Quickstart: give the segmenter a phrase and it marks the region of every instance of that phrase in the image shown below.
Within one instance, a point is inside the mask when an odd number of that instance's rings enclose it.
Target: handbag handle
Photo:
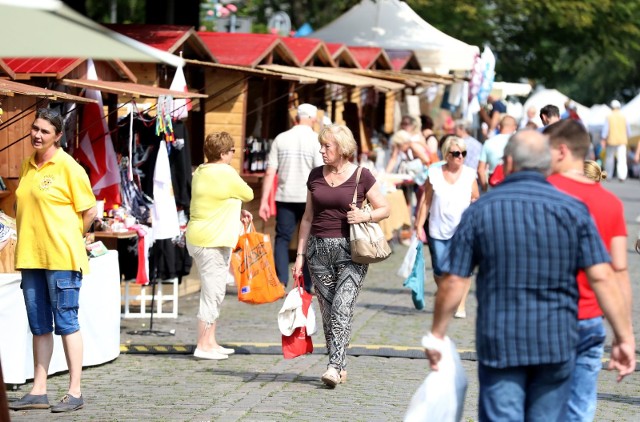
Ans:
[[[362,166],[358,166],[356,178],[356,184],[353,196],[352,203],[353,204],[357,206],[357,190],[361,174],[362,170]]]

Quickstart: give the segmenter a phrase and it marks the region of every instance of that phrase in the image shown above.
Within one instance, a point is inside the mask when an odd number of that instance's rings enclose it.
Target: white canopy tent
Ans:
[[[543,89],[536,92],[528,98],[524,105],[523,109],[527,110],[531,107],[535,108],[539,114],[540,109],[549,104],[554,105],[559,108],[561,115],[565,109],[564,104],[570,98],[555,89]],[[577,112],[585,125],[589,125],[590,113],[590,109],[576,102],[577,106]]]
[[[162,62],[174,66],[183,66],[184,62],[180,57],[151,47],[108,29],[94,22],[71,9],[58,0],[0,0],[0,38],[5,40],[0,46],[0,57],[49,57],[72,58],[89,58],[105,60],[119,59],[124,61],[143,62]]]
[[[442,32],[425,21],[404,2],[397,0],[362,0],[362,2],[352,8],[335,20],[317,31],[308,36],[326,41],[356,46],[376,46],[386,49],[413,50],[424,72],[447,73],[451,70],[472,70],[475,58],[479,53],[478,47],[469,45]]]
[[[640,94],[632,100],[621,108],[622,113],[626,118],[630,126],[631,134],[633,137],[640,136]]]

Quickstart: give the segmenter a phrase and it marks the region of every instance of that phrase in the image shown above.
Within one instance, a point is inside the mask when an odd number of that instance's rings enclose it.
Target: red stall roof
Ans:
[[[385,51],[389,59],[392,66],[392,69],[397,71],[406,69],[419,70],[421,69],[421,67],[414,52],[410,50],[400,50],[386,49]]]
[[[283,37],[282,40],[295,56],[302,66],[323,64],[327,66],[336,67],[330,52],[322,40],[311,38],[299,38]]]
[[[178,53],[185,43],[189,44],[203,58],[207,58],[216,61],[214,57],[198,35],[193,27],[188,26],[170,25],[132,24],[105,24],[106,27],[152,47],[174,54]]]
[[[331,55],[333,60],[338,66],[343,67],[349,67],[360,68],[360,64],[353,55],[345,44],[339,43],[325,43],[325,44]]]
[[[271,62],[273,52],[280,57],[284,63],[299,66],[298,60],[277,35],[267,34],[241,33],[211,32],[199,32],[197,33],[209,50],[218,61],[223,64],[255,67],[260,64],[271,64],[266,62]]]
[[[66,58],[2,58],[0,61],[0,70],[8,75],[11,79],[30,79],[33,77],[53,77],[60,79],[66,76],[88,59]],[[119,60],[112,60],[107,62],[123,77],[125,77],[135,82],[137,79],[127,66]]]
[[[378,47],[352,46],[348,46],[348,49],[358,62],[363,69],[369,69],[373,68],[391,70],[392,68],[389,59],[383,49]]]
[[[79,65],[85,61],[85,59],[63,58],[2,58],[4,66],[16,75],[19,74],[29,74],[35,76],[55,76],[68,73]]]

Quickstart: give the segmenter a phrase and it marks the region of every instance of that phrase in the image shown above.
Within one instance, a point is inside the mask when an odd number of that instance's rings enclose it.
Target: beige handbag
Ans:
[[[351,257],[352,261],[362,264],[376,263],[389,257],[392,252],[379,225],[374,222],[364,222],[360,223],[350,224],[350,239]],[[357,204],[357,188],[362,170],[362,167],[358,167],[356,182],[356,187],[352,203]],[[372,209],[370,204],[364,198],[362,210],[370,213]]]

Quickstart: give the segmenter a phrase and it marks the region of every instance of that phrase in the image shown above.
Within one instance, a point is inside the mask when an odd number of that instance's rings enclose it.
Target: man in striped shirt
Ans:
[[[464,292],[465,278],[478,265],[476,288],[478,303],[476,337],[480,389],[479,408],[480,421],[511,420],[544,421],[563,420],[568,402],[577,345],[577,310],[578,290],[575,277],[579,269],[583,268],[601,307],[612,327],[616,338],[611,355],[612,367],[619,371],[619,378],[632,373],[635,367],[635,344],[629,312],[609,264],[610,260],[587,208],[583,203],[560,192],[545,180],[551,159],[548,139],[538,131],[520,131],[510,138],[504,150],[506,179],[501,185],[471,205],[465,213],[452,240],[448,258],[442,265],[447,275],[442,281],[437,293],[431,336],[441,340]],[[433,370],[437,370],[440,353],[433,349],[426,349]]]

